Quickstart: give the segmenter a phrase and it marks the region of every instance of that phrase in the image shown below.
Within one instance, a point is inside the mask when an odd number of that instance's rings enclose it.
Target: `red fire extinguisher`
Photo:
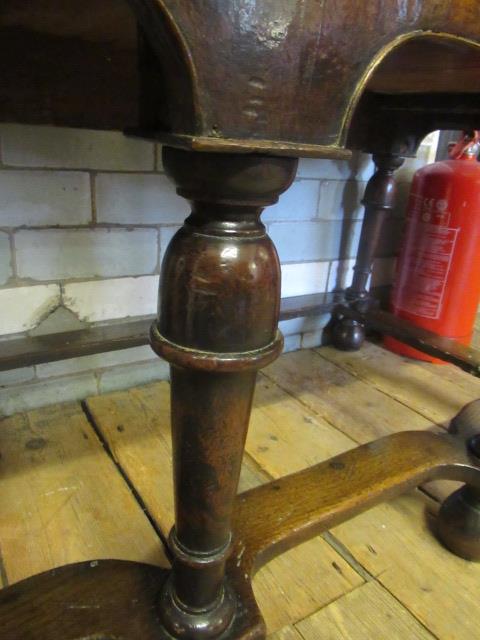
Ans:
[[[463,137],[449,152],[449,160],[428,165],[416,172],[412,184],[408,205],[405,232],[397,266],[396,281],[393,288],[391,308],[394,314],[408,320],[413,324],[465,344],[470,344],[480,296],[480,163],[476,160],[479,152],[480,132],[476,131]],[[396,353],[426,361],[439,363],[443,361],[431,357],[388,336],[384,340],[385,346]]]

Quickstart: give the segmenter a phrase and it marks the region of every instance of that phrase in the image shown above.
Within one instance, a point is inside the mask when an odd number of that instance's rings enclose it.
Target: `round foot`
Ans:
[[[162,592],[160,603],[161,618],[168,631],[176,638],[194,638],[199,640],[215,638],[219,638],[232,622],[236,606],[234,595],[231,590],[226,584],[219,599],[211,609],[193,612],[183,607],[176,597],[173,587],[173,582],[170,575]]]
[[[100,560],[65,566],[32,577],[0,590],[0,638],[7,640],[76,640],[83,638],[110,640],[173,640],[173,635],[160,623],[159,608],[162,586],[169,581],[170,572],[166,569],[134,562],[111,560]],[[264,640],[266,636],[264,624],[256,605],[250,583],[246,580],[243,572],[232,570],[230,580],[235,596],[230,589],[229,594],[238,603],[234,618],[219,640]],[[184,640],[205,637],[200,630],[197,635],[185,634],[180,637]]]
[[[466,444],[471,454],[480,459],[480,400],[475,400],[466,405],[452,420],[449,426],[450,433],[457,435],[465,439]]]
[[[469,487],[465,486],[455,492],[445,500],[438,515],[437,526],[438,536],[442,543],[452,552],[462,558],[473,561],[480,561],[480,494]]]
[[[333,344],[337,349],[347,351],[356,351],[360,349],[364,342],[365,338],[365,327],[359,322],[349,318],[341,318],[336,321],[333,327],[332,334],[332,340]]]

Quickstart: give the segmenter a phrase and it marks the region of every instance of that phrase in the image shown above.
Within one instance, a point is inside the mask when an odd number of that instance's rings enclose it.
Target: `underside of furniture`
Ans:
[[[367,210],[351,300],[356,304],[367,299],[366,284],[379,230],[386,212],[393,206],[395,171],[429,131],[439,128],[480,128],[480,5],[472,0],[360,3],[350,0],[271,0],[227,2],[216,0],[146,0],[87,2],[32,1],[23,5],[7,0],[0,11],[1,83],[0,120],[104,128],[129,127],[130,134],[164,142],[164,167],[180,194],[191,202],[192,212],[170,244],[163,265],[159,316],[151,328],[151,347],[171,364],[173,445],[176,523],[169,537],[172,570],[111,560],[68,566],[19,583],[0,592],[0,633],[10,640],[173,638],[239,640],[265,638],[265,628],[251,590],[251,577],[261,565],[291,547],[368,508],[434,478],[462,480],[466,486],[446,501],[439,516],[439,536],[453,552],[470,559],[480,559],[480,468],[476,404],[454,422],[450,434],[404,432],[367,444],[305,471],[236,496],[241,462],[257,372],[280,354],[283,340],[277,328],[280,308],[280,269],[276,251],[260,220],[263,208],[276,202],[295,177],[298,156],[347,160],[355,148],[373,153],[377,169],[364,197]],[[340,319],[358,330],[346,311]],[[361,305],[347,307],[358,313],[366,311]]]

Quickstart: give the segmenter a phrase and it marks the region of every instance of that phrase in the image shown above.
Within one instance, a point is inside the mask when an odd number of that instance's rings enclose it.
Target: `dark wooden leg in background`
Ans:
[[[466,485],[455,492],[445,500],[439,513],[437,526],[439,539],[455,554],[468,560],[480,561],[480,491],[472,486]],[[463,439],[470,454],[475,461],[480,465],[480,399],[465,406],[452,421],[449,429],[452,434]]]
[[[386,214],[395,207],[396,185],[394,173],[403,163],[404,159],[399,155],[388,153],[377,153],[372,156],[377,169],[367,185],[363,201],[365,212],[352,284],[346,292],[346,301],[360,312],[367,310],[371,302],[367,287]],[[365,331],[363,323],[351,318],[337,317],[334,322],[332,333],[333,342],[336,347],[343,350],[358,350],[364,341]]]
[[[166,628],[177,637],[218,637],[231,623],[236,607],[234,591],[225,578],[225,565],[231,550],[231,523],[257,370],[279,356],[283,341],[277,330],[280,298],[280,272],[277,254],[260,221],[261,208],[276,201],[279,194],[289,186],[295,175],[296,161],[289,158],[204,154],[164,148],[164,164],[167,172],[177,185],[178,193],[192,201],[192,214],[170,244],[162,269],[160,315],[151,332],[153,349],[171,363],[172,413],[176,522],[170,536],[170,549],[174,558],[173,571],[162,593],[161,615]]]

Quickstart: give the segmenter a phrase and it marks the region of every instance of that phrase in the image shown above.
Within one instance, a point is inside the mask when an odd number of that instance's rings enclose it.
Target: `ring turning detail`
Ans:
[[[418,0],[414,2],[338,0],[130,0],[66,1],[32,0],[25,4],[7,0],[0,16],[5,83],[1,84],[0,114],[3,120],[117,129],[119,120],[137,125],[127,133],[163,143],[163,165],[179,196],[189,201],[192,211],[168,246],[161,270],[158,316],[150,331],[152,349],[170,363],[175,523],[168,541],[171,569],[118,560],[101,560],[66,566],[30,578],[0,591],[0,638],[10,640],[264,640],[267,630],[251,589],[255,572],[273,557],[378,504],[433,479],[452,479],[466,485],[445,501],[438,518],[438,534],[444,545],[463,558],[480,560],[480,410],[471,404],[452,423],[450,432],[404,431],[355,448],[313,467],[236,495],[257,373],[280,354],[283,340],[278,330],[281,284],[280,260],[260,216],[294,182],[299,157],[328,158],[333,176],[337,175],[337,161],[351,160],[354,149],[372,154],[377,168],[364,193],[366,210],[354,280],[335,313],[334,342],[343,349],[360,348],[366,324],[385,327],[438,354],[446,345],[425,332],[408,331],[376,308],[366,289],[383,223],[395,201],[395,173],[406,157],[414,155],[423,136],[436,129],[480,129],[480,3],[473,0]],[[479,373],[480,358],[449,344],[449,361]],[[306,161],[298,177],[307,180],[316,166]]]

